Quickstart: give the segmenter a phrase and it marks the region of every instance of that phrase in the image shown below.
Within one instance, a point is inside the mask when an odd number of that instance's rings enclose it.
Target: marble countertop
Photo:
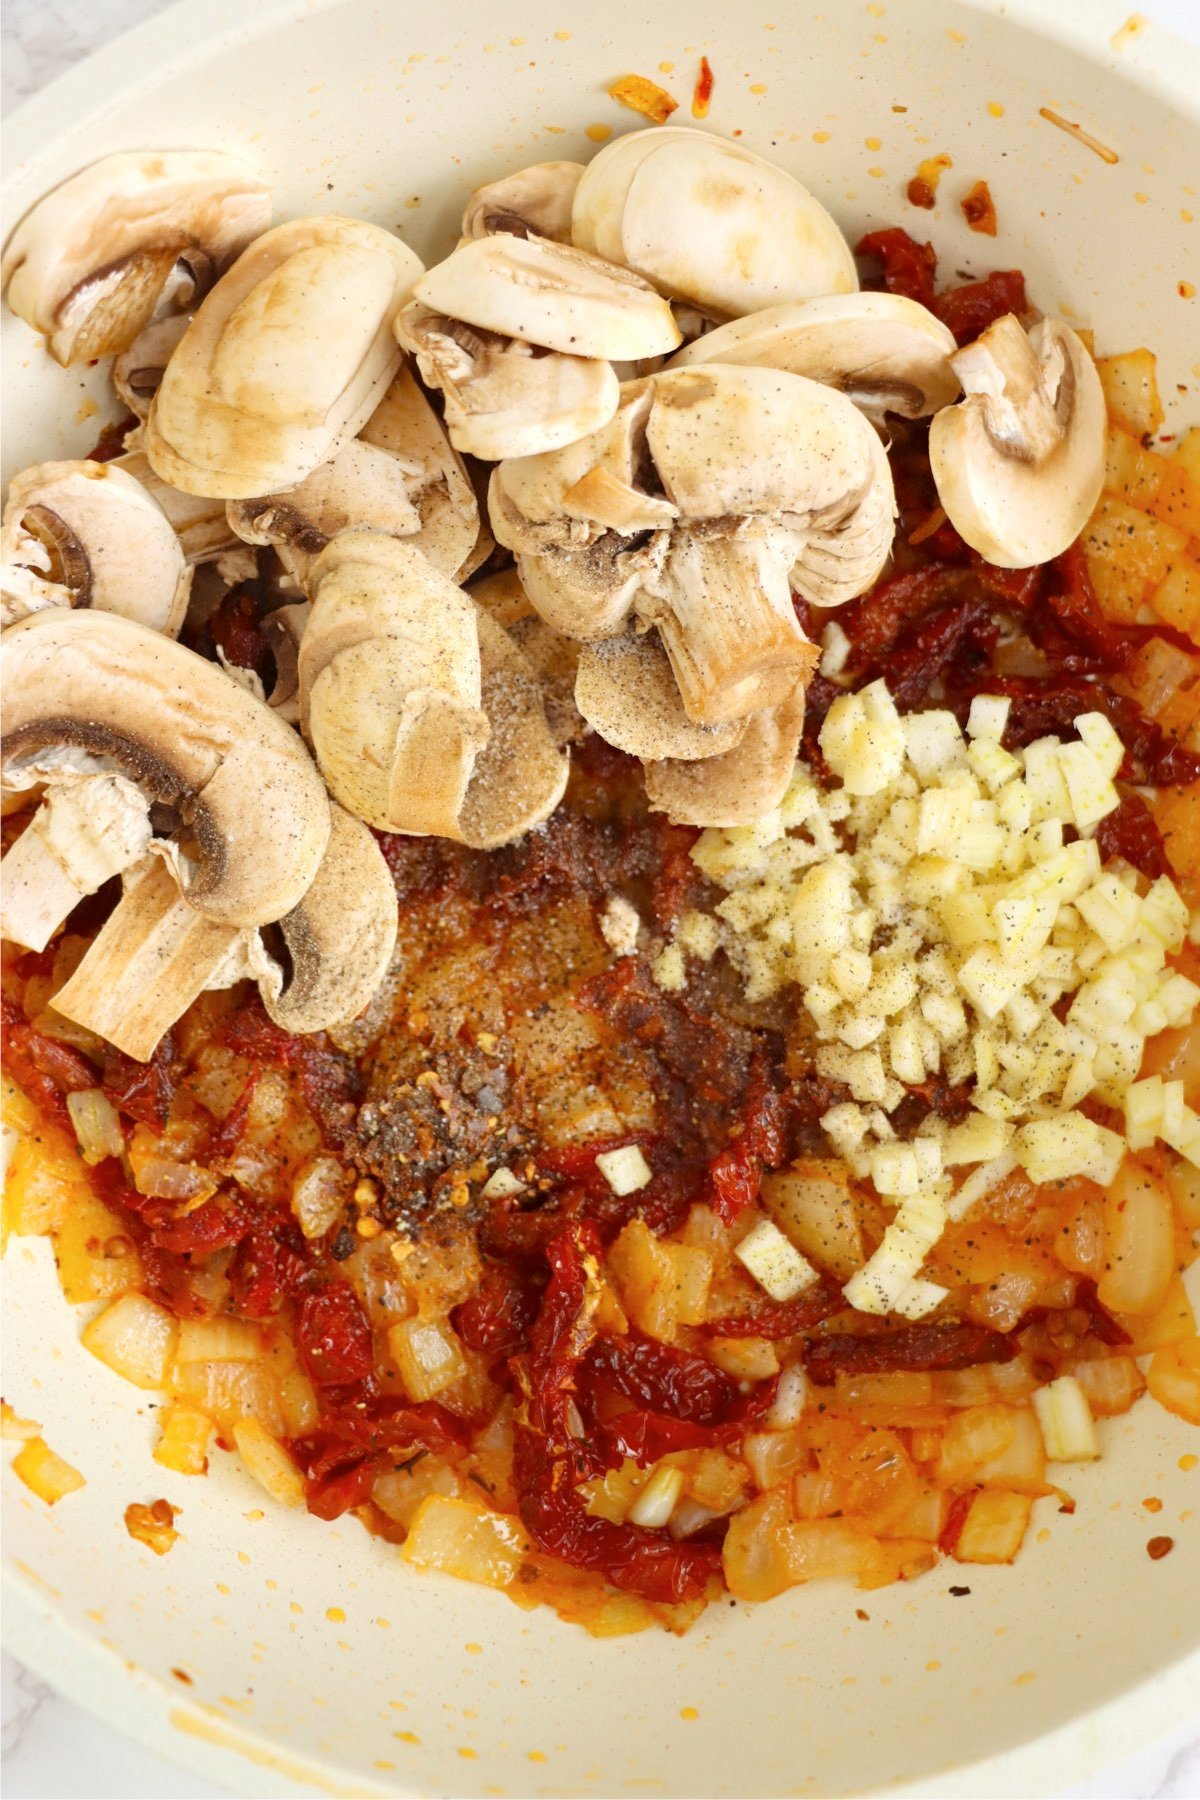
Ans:
[[[128,1740],[115,1729],[58,1694],[6,1653],[2,1660],[2,1724],[3,1784],[8,1800],[219,1800],[232,1791],[198,1779]],[[2,99],[5,112],[103,43],[161,9],[166,0],[4,0]],[[1200,1722],[1198,1718],[1158,1745],[1071,1789],[1062,1800],[1200,1800]],[[1162,22],[1191,37],[1200,37],[1200,16],[1195,0],[1150,0],[1146,9]]]

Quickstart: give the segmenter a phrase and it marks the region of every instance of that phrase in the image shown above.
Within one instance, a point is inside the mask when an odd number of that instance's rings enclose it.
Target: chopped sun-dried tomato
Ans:
[[[160,1041],[148,1063],[137,1062],[111,1046],[105,1046],[102,1084],[111,1101],[122,1114],[161,1130],[167,1123],[180,1075],[173,1032],[168,1031]]]
[[[1120,857],[1152,881],[1168,872],[1169,864],[1163,837],[1145,799],[1135,790],[1127,790],[1122,794],[1119,806],[1102,820],[1096,830],[1095,838],[1102,860]]]
[[[4,1062],[9,1074],[44,1113],[64,1125],[70,1124],[64,1096],[98,1085],[97,1072],[82,1056],[68,1046],[46,1036],[29,1024],[14,1001],[6,995],[0,995],[0,1015],[3,1027]]]
[[[645,1407],[671,1415],[673,1419],[705,1424],[715,1423],[739,1397],[738,1385],[704,1356],[632,1334],[626,1338],[598,1337],[588,1355],[585,1371],[587,1378],[603,1377],[617,1392]]]
[[[528,1347],[530,1331],[540,1309],[545,1283],[544,1277],[528,1262],[487,1262],[476,1291],[452,1311],[452,1322],[462,1341],[468,1346],[497,1358],[509,1356]]]
[[[903,1371],[922,1372],[959,1369],[982,1363],[1009,1361],[1017,1352],[1017,1345],[1009,1338],[989,1328],[953,1321],[941,1321],[874,1333],[834,1333],[806,1340],[805,1360],[809,1375],[819,1385],[831,1385],[838,1371],[851,1374]]]
[[[294,1222],[288,1217],[271,1225],[255,1224],[239,1246],[228,1271],[233,1299],[240,1312],[251,1318],[264,1318],[276,1313],[287,1296],[298,1292],[308,1268],[303,1239]]]
[[[786,1158],[786,1110],[760,1050],[753,1057],[749,1086],[741,1113],[740,1128],[726,1147],[711,1161],[709,1174],[713,1211],[728,1225],[758,1196],[764,1170],[778,1167]]]
[[[784,1302],[762,1301],[747,1311],[712,1318],[701,1328],[707,1336],[738,1337],[758,1337],[775,1342],[811,1328],[846,1306],[840,1290],[832,1281],[823,1280],[813,1284],[793,1300]]]
[[[856,255],[877,261],[882,265],[883,283],[887,291],[903,295],[928,307],[932,305],[937,264],[937,258],[931,243],[920,244],[901,228],[886,228],[867,233],[856,246]]]
[[[296,1330],[297,1346],[307,1374],[319,1386],[352,1384],[364,1380],[371,1372],[373,1362],[370,1326],[358,1296],[346,1281],[333,1280],[322,1288],[305,1296],[298,1310]]]
[[[578,1370],[595,1336],[588,1296],[601,1243],[594,1227],[585,1222],[571,1226],[548,1246],[551,1277],[527,1355],[514,1361],[518,1387],[525,1396],[524,1414],[515,1427],[513,1481],[523,1522],[541,1548],[574,1566],[596,1570],[615,1586],[661,1603],[697,1598],[720,1569],[719,1552],[715,1548],[674,1542],[666,1533],[613,1522],[587,1514],[576,1484],[602,1466],[595,1449],[571,1432],[571,1414]]]
[[[889,228],[868,233],[857,245],[857,254],[882,264],[884,288],[924,304],[951,329],[959,345],[970,342],[1005,313],[1023,314],[1029,309],[1021,271],[995,271],[981,279],[935,293],[937,258],[930,243],[920,244],[901,228]]]

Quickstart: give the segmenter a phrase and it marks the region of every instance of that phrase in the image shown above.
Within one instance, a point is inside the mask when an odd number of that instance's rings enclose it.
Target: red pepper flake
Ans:
[[[952,167],[952,159],[943,152],[922,161],[916,174],[907,185],[907,197],[910,204],[926,210],[932,210],[936,202],[936,193],[942,173]]]
[[[713,72],[707,56],[702,56],[693,94],[691,110],[694,118],[701,119],[708,116],[714,81]]]
[[[1158,1561],[1165,1557],[1174,1547],[1174,1538],[1164,1535],[1151,1538],[1147,1543],[1147,1552],[1151,1560]]]
[[[611,97],[620,103],[646,117],[656,124],[663,124],[677,108],[679,103],[661,86],[639,75],[629,75],[619,78],[608,90]]]
[[[961,202],[961,209],[971,231],[994,237],[997,235],[997,218],[995,206],[987,182],[981,179],[976,181]]]

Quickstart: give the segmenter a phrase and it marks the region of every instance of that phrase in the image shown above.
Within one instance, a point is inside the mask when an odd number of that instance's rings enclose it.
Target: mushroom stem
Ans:
[[[787,573],[787,556],[765,536],[706,537],[694,532],[674,541],[662,577],[648,591],[662,606],[641,606],[645,615],[655,619],[672,665],[688,718],[704,726],[724,723],[778,704],[814,669],[819,653],[806,639],[796,618]]]
[[[67,786],[51,787],[27,827],[2,860],[3,894],[0,903],[0,935],[32,951],[41,951],[77,904],[146,853],[152,830],[139,790],[119,776],[94,775]]]
[[[94,1032],[139,1062],[149,1060],[163,1035],[205,988],[244,935],[237,928],[208,921],[181,897],[174,875],[160,860],[152,857],[127,874],[125,893],[69,981],[52,997],[55,1010],[73,1022]]]
[[[1049,339],[1045,364],[1016,317],[1009,313],[998,319],[982,336],[955,353],[951,360],[967,395],[978,395],[985,424],[994,441],[1013,457],[1027,463],[1040,463],[1056,449],[1065,433],[1059,409],[1069,416],[1072,402],[1070,367],[1059,345]]]

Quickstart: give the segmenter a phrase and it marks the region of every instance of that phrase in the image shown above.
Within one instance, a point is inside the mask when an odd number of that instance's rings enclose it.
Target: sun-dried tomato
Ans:
[[[1122,794],[1119,807],[1101,820],[1094,837],[1103,860],[1120,857],[1152,881],[1168,872],[1169,863],[1162,834],[1144,798],[1135,790],[1127,790]]]
[[[272,676],[273,652],[261,624],[255,589],[259,584],[250,582],[227,593],[207,621],[207,636],[230,665],[255,672],[265,684]]]
[[[255,1065],[294,1069],[298,1074],[302,1094],[328,1145],[338,1148],[366,1081],[351,1057],[333,1048],[323,1034],[299,1036],[285,1031],[270,1020],[256,993],[246,999],[224,1028],[224,1044]]]
[[[964,1525],[974,1497],[972,1493],[956,1494],[952,1501],[944,1524],[938,1539],[938,1547],[944,1555],[954,1555]]]
[[[282,1219],[272,1225],[256,1224],[239,1245],[228,1271],[233,1299],[238,1310],[247,1317],[259,1319],[276,1313],[286,1297],[298,1292],[309,1267],[304,1251],[304,1239],[292,1220]]]
[[[391,1400],[358,1400],[344,1413],[323,1413],[315,1432],[288,1445],[306,1476],[306,1503],[309,1511],[328,1520],[368,1501],[376,1477],[414,1448],[457,1459],[465,1448],[465,1432],[458,1420],[434,1403],[411,1405]]]
[[[895,703],[901,711],[913,711],[925,701],[934,682],[941,678],[949,666],[970,649],[982,663],[992,648],[998,635],[991,602],[981,595],[930,614],[885,660],[886,678]]]
[[[700,835],[698,828],[670,825],[662,840],[661,853],[652,886],[652,908],[656,922],[663,932],[669,931],[685,908],[689,897],[699,884],[699,872],[691,857],[691,853]]]
[[[119,420],[107,422],[101,429],[95,445],[88,453],[88,461],[104,463],[125,454],[127,436],[140,425],[136,415],[129,414]]]
[[[584,1372],[588,1381],[600,1377],[624,1396],[653,1411],[669,1414],[674,1420],[711,1424],[719,1420],[739,1397],[738,1385],[704,1356],[633,1334],[625,1338],[598,1337],[588,1354]]]
[[[947,289],[935,296],[931,309],[953,333],[960,346],[972,341],[999,318],[1010,313],[1021,316],[1029,309],[1022,272],[1017,270],[992,271],[980,280]]]
[[[1091,1333],[1108,1347],[1129,1346],[1133,1341],[1130,1335],[1099,1300],[1096,1284],[1084,1278],[1077,1285],[1073,1303],[1088,1315]]]
[[[594,1446],[572,1435],[570,1406],[575,1394],[579,1369],[595,1337],[588,1297],[600,1248],[599,1234],[589,1222],[576,1223],[560,1234],[547,1249],[552,1274],[526,1356],[514,1360],[514,1374],[525,1399],[525,1417],[515,1427],[513,1482],[523,1523],[541,1548],[574,1566],[598,1571],[614,1585],[654,1601],[671,1602],[698,1597],[719,1569],[719,1553],[712,1548],[674,1543],[666,1533],[612,1522],[586,1513],[576,1483],[604,1466]]]
[[[757,1047],[752,1058],[750,1079],[737,1133],[710,1164],[709,1175],[713,1209],[724,1223],[731,1224],[747,1206],[753,1203],[760,1190],[763,1171],[781,1166],[787,1155],[786,1110],[761,1049]]]
[[[45,1115],[68,1127],[70,1122],[65,1102],[66,1094],[97,1086],[98,1072],[76,1051],[39,1032],[27,1021],[17,1005],[8,995],[0,995],[0,1018],[2,1022],[5,1067],[12,1078]]]
[[[364,1380],[371,1372],[373,1362],[370,1326],[358,1296],[347,1282],[335,1279],[322,1288],[305,1296],[298,1310],[296,1330],[297,1346],[301,1360],[310,1378],[319,1386],[351,1384]]]
[[[240,1243],[250,1228],[249,1215],[239,1202],[223,1195],[213,1197],[191,1211],[174,1216],[175,1204],[158,1200],[142,1207],[141,1212],[157,1245],[174,1255],[202,1258]]]
[[[452,1323],[466,1346],[497,1358],[509,1356],[528,1347],[530,1332],[539,1312],[545,1285],[544,1275],[528,1263],[490,1262],[485,1265],[477,1290],[452,1311]]]
[[[1098,711],[1106,715],[1123,742],[1126,753],[1120,772],[1121,779],[1153,786],[1186,785],[1200,777],[1200,756],[1188,750],[1141,712],[1136,703],[1103,682],[1074,677],[1012,677],[990,676],[975,685],[991,693],[1010,697],[1013,702],[1003,740],[1006,748],[1017,749],[1042,736],[1075,737],[1074,719],[1083,712]]]
[[[122,1114],[161,1130],[166,1126],[181,1073],[173,1033],[169,1029],[158,1044],[148,1063],[137,1062],[112,1046],[105,1045],[102,1085],[109,1098]]]
[[[858,1374],[903,1371],[923,1372],[960,1369],[983,1363],[1009,1361],[1017,1352],[1017,1345],[1008,1337],[989,1328],[953,1321],[914,1325],[877,1333],[833,1333],[805,1341],[805,1363],[812,1380],[819,1385],[831,1385],[837,1373]]]
[[[615,1467],[626,1456],[645,1467],[676,1451],[698,1448],[731,1447],[740,1442],[747,1432],[759,1424],[773,1402],[778,1385],[777,1377],[759,1384],[749,1395],[737,1395],[723,1418],[707,1424],[678,1419],[648,1409],[632,1408],[599,1421],[594,1428],[607,1451],[609,1460]]]
[[[856,255],[881,263],[883,284],[887,291],[905,296],[927,307],[932,307],[938,258],[931,243],[920,244],[901,228],[884,228],[866,234],[856,246]]]
[[[839,1289],[832,1281],[821,1279],[792,1300],[784,1302],[761,1301],[745,1312],[708,1319],[700,1329],[707,1336],[734,1337],[756,1337],[777,1341],[810,1329],[846,1305]]]

